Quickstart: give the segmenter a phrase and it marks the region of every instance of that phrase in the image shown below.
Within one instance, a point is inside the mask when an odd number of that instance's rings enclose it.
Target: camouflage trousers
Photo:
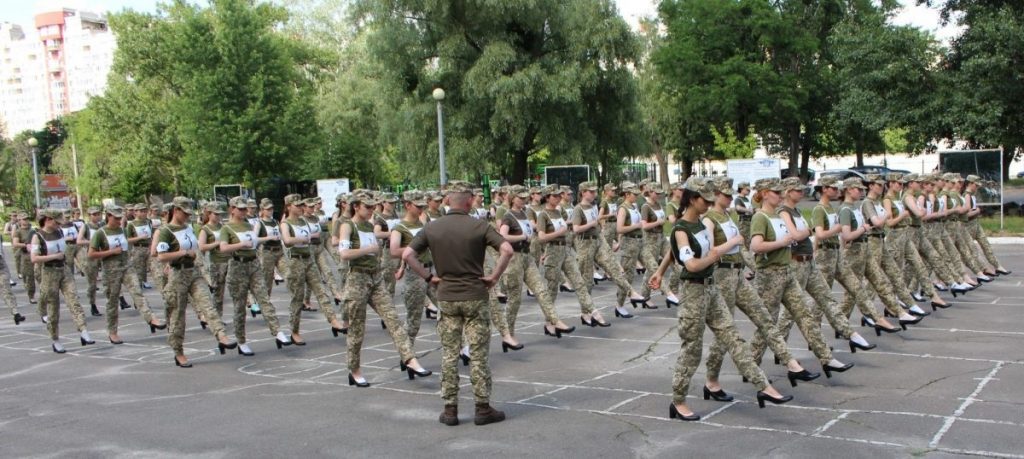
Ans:
[[[236,338],[239,343],[246,343],[245,330],[249,303],[248,299],[251,294],[260,305],[265,320],[272,336],[278,334],[279,326],[276,310],[269,298],[264,284],[263,273],[258,259],[254,258],[248,261],[236,259],[229,260],[226,278],[227,286],[233,301],[234,307],[233,325]]]
[[[948,285],[960,281],[959,277],[953,270],[936,247],[930,224],[925,224],[918,228],[912,228],[912,241],[925,262],[925,279],[921,280],[914,278],[907,284],[913,289],[924,289],[925,293],[929,296],[935,293],[929,273],[934,273],[940,280]]]
[[[114,256],[103,260],[101,265],[104,274],[103,278],[107,303],[105,309],[108,334],[117,334],[118,327],[119,301],[122,287],[126,288],[131,296],[135,307],[141,314],[146,323],[152,323],[155,319],[146,299],[143,295],[137,276],[130,272],[127,260]]]
[[[383,274],[378,270],[372,273],[353,268],[350,272],[345,286],[344,303],[350,321],[347,342],[348,369],[353,373],[361,368],[361,351],[365,335],[367,304],[371,305],[383,321],[400,356],[401,362],[405,363],[415,357],[405,328],[399,320],[383,279]]]
[[[602,237],[588,238],[584,236],[579,236],[576,242],[576,252],[577,262],[581,276],[586,280],[587,274],[595,272],[595,264],[603,270],[606,277],[612,280],[619,288],[628,292],[632,289],[621,267],[615,259],[610,247]],[[593,290],[594,282],[586,282],[589,290]]]
[[[635,238],[624,235],[621,239],[619,251],[620,255],[620,266],[627,281],[631,286],[636,276],[636,263],[639,257],[643,243],[641,238]],[[630,289],[624,289],[620,286],[617,293],[617,305],[621,307],[630,293]]]
[[[488,360],[490,333],[490,324],[488,300],[440,301],[440,316],[437,327],[442,346],[441,381],[441,395],[445,405],[458,405],[459,377],[457,361],[462,345],[464,336],[470,350],[470,380],[473,387],[476,404],[490,403],[492,381]]]
[[[72,279],[76,271],[76,264],[79,252],[80,252],[78,244],[66,244],[65,263],[68,267],[71,273]]]
[[[965,265],[974,273],[982,272],[985,268],[979,259],[972,240],[961,222],[957,221],[950,221],[946,223],[948,233],[952,238],[955,248],[963,260]]]
[[[906,291],[917,291],[911,288],[912,285],[919,285],[928,299],[936,293],[928,275],[928,268],[923,258],[916,242],[919,238],[919,228],[908,226],[893,230],[889,235],[892,245],[890,249],[893,258],[898,268],[893,281],[895,285],[901,285]],[[905,303],[909,305],[914,303]]]
[[[162,293],[167,303],[166,308],[169,332],[167,342],[177,355],[183,355],[183,349],[185,326],[185,311],[190,300],[198,315],[208,323],[210,332],[216,338],[223,334],[225,330],[220,315],[213,307],[209,286],[197,268],[170,268],[166,284]]]
[[[740,234],[744,236],[744,249],[749,250],[750,244],[750,228],[752,220],[752,216],[748,217],[742,216],[739,218],[739,222],[738,226],[740,231]]]
[[[537,237],[530,239],[529,248],[529,253],[531,261],[540,268],[544,268],[541,264],[541,259],[543,252],[543,245]]]
[[[329,323],[337,319],[331,302],[326,295],[322,288],[321,279],[316,266],[310,255],[303,256],[292,254],[286,260],[286,282],[292,297],[289,305],[290,315],[290,325],[292,333],[300,333],[301,310],[303,306],[303,300],[306,290],[310,290],[312,296],[316,298],[319,303],[320,309]]]
[[[820,246],[815,250],[814,264],[821,274],[830,292],[834,281],[838,281],[846,293],[857,306],[862,315],[873,320],[878,320],[879,316],[873,305],[862,275],[855,274],[853,267],[858,266],[862,269],[864,253],[860,244],[853,244],[844,253],[837,247],[833,248]],[[839,306],[840,312],[848,319],[852,311],[844,309],[846,302]],[[816,323],[820,323],[822,313],[818,310],[811,311]]]
[[[976,273],[973,266],[969,265],[969,261],[964,259],[959,252],[950,234],[950,229],[949,222],[940,222],[942,223],[932,228],[942,246],[940,250],[945,256],[947,261],[953,268],[955,272],[962,273],[965,268],[972,273]]]
[[[164,264],[160,262],[155,256],[150,256],[149,261],[149,271],[151,276],[154,281],[154,286],[161,292],[166,284],[167,274],[164,270]]]
[[[786,343],[775,322],[762,302],[755,288],[742,276],[742,268],[727,268],[719,266],[715,268],[714,275],[716,289],[729,309],[730,317],[733,313],[733,309],[738,308],[748,317],[758,330],[766,336],[767,344],[781,362],[789,362],[793,358],[789,352]],[[711,381],[717,381],[719,377],[724,358],[725,351],[730,349],[727,344],[717,336],[712,344],[706,361],[707,379]]]
[[[320,278],[322,283],[326,284],[328,290],[324,293],[329,293],[333,298],[342,299],[344,291],[342,287],[345,284],[339,284],[333,275],[333,271],[330,266],[326,251],[320,244],[311,244],[310,248],[313,254],[312,259],[315,264],[317,273]],[[304,293],[303,302],[310,302],[312,293],[308,288]]]
[[[209,269],[211,278],[212,296],[213,307],[219,315],[223,316],[223,306],[225,294],[227,289],[226,278],[228,265],[227,261],[219,262],[210,260]]]
[[[493,322],[503,336],[508,335],[515,335],[515,327],[522,300],[522,286],[524,285],[535,294],[546,322],[553,324],[559,320],[554,305],[554,298],[551,294],[549,287],[543,280],[538,269],[532,262],[527,253],[515,252],[504,274],[507,299],[507,312],[503,315],[505,320],[500,320],[501,316],[493,317]],[[491,311],[493,316],[495,311]]]
[[[915,304],[910,294],[909,285],[904,282],[905,262],[908,255],[905,247],[907,238],[906,228],[894,228],[889,231],[884,240],[880,245],[881,251],[880,264],[886,277],[892,286],[894,293],[900,301],[909,306]],[[898,315],[902,313],[902,309],[894,312]]]
[[[601,236],[608,245],[609,247],[613,247],[617,240],[617,236],[616,223],[614,219],[610,221],[605,221],[601,229]]]
[[[980,224],[979,220],[976,218],[965,223],[966,230],[972,241],[977,243],[980,247],[987,263],[993,268],[997,268],[1002,265],[996,256],[995,256],[984,230]]]
[[[795,260],[790,263],[791,276],[795,278],[798,284],[814,301],[812,307],[808,310],[814,327],[820,332],[821,316],[823,315],[835,331],[844,339],[849,339],[855,331],[850,326],[848,317],[843,313],[838,303],[831,295],[831,288],[812,261],[799,262]],[[779,328],[782,335],[787,337],[793,325],[793,319],[788,310],[782,312],[779,322]]]
[[[878,246],[877,252],[873,253],[870,246],[872,242],[854,242],[849,245],[843,256],[853,274],[862,280],[863,290],[867,297],[865,302],[873,307],[873,300],[875,293],[880,298],[887,310],[900,309],[897,299],[888,280],[885,276],[880,264],[881,247],[879,238],[872,238]],[[851,315],[854,303],[861,303],[861,294],[852,294],[848,291],[842,304],[843,313],[848,317]],[[871,320],[877,320],[877,313]],[[865,309],[861,309],[862,315]]]
[[[17,303],[13,294],[10,284],[10,278],[6,261],[3,258],[1,253],[0,256],[0,294],[10,311],[11,317],[18,313]]]
[[[129,253],[129,263],[133,274],[137,276],[140,285],[148,281],[148,275],[150,254],[148,253],[148,246],[133,246],[132,250]]]
[[[47,329],[52,340],[57,340],[59,336],[60,303],[59,296],[63,295],[76,327],[80,331],[86,330],[85,316],[75,290],[73,276],[66,266],[54,267],[43,266],[41,271],[40,294],[39,304],[44,307],[48,318]]]
[[[29,299],[34,299],[36,295],[36,277],[35,264],[31,262],[30,256],[26,254],[23,254],[20,260],[19,273],[25,286],[26,292]]]
[[[645,232],[643,246],[641,252],[641,261],[647,269],[643,281],[641,294],[646,298],[650,297],[652,290],[649,285],[649,280],[657,270],[666,251],[666,240],[659,229],[657,233]],[[663,282],[658,290],[667,296],[670,292],[668,282]]]
[[[409,338],[411,344],[413,344],[419,332],[425,307],[428,298],[436,304],[435,289],[432,285],[428,285],[427,281],[413,272],[407,271],[404,276],[404,282],[405,286],[403,294],[406,311],[406,332]],[[429,271],[432,265],[426,266]]]
[[[395,294],[397,282],[394,276],[398,269],[401,263],[400,259],[392,257],[387,247],[382,247],[381,262],[381,269],[382,271],[384,284],[386,289],[393,298]],[[324,273],[328,273],[332,272],[329,268],[323,271]],[[491,271],[486,269],[485,273]]]
[[[589,277],[585,282],[580,273],[576,257],[572,256],[570,248],[564,245],[555,245],[549,242],[545,248],[544,265],[545,269],[544,274],[547,284],[547,290],[553,302],[557,297],[563,274],[574,290],[579,302],[582,314],[590,314],[595,308],[587,284],[593,282]]]
[[[98,290],[98,281],[100,266],[100,261],[92,259],[86,259],[80,266],[86,278],[87,286],[86,292],[88,301],[90,305],[96,305],[96,294]]]
[[[14,263],[13,265],[13,269],[16,275],[20,277],[22,276],[22,262],[23,254],[20,249],[16,249],[12,247],[11,251],[13,252],[13,259]]]
[[[261,268],[264,280],[264,285],[269,296],[275,283],[274,281],[275,269],[282,273],[286,273],[285,265],[285,261],[283,249],[273,249],[264,248],[261,252],[262,255],[260,259]]]
[[[213,285],[214,283],[210,271],[209,262],[205,256],[197,256],[194,262],[197,269],[208,285]]]
[[[832,354],[821,333],[820,324],[816,325],[809,311],[813,309],[813,300],[799,285],[796,278],[791,273],[788,266],[769,266],[759,269],[756,279],[758,290],[763,302],[773,319],[778,321],[780,308],[780,303],[785,307],[808,343],[811,350],[823,365],[832,359]],[[760,363],[766,348],[766,337],[758,331],[752,343],[754,361]]]
[[[767,388],[767,379],[752,357],[749,345],[743,340],[735,326],[730,312],[714,284],[696,284],[682,280],[683,290],[677,315],[678,323],[678,333],[681,340],[681,350],[677,360],[672,381],[673,404],[685,403],[685,398],[692,378],[699,366],[701,360],[703,337],[705,326],[711,329],[715,336],[715,340],[728,350],[740,373],[745,377],[759,390]]]

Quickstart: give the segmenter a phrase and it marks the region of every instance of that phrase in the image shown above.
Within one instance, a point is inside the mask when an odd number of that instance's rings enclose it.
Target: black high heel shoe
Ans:
[[[207,329],[208,324],[206,321],[202,320],[200,320],[200,324],[202,329],[204,330]]]
[[[876,324],[873,323],[873,321],[869,321],[867,318],[862,316],[862,317],[860,321],[861,326],[866,327],[874,327]]]
[[[370,387],[370,384],[364,380],[360,382],[355,379],[351,373],[348,376],[349,384],[350,386],[354,386],[353,385],[357,387],[362,388]]]
[[[640,306],[645,309],[657,309],[657,307],[651,307],[647,302],[650,298],[636,299],[630,298],[629,300],[632,306],[636,308]]]
[[[577,290],[570,288],[563,286],[565,285],[560,285],[559,287],[559,291],[562,292],[571,293],[573,293]]]
[[[503,353],[507,353],[509,349],[516,351],[522,350],[525,346],[523,344],[513,345],[506,342],[502,341],[502,347]]]
[[[1010,271],[1003,269],[997,269],[996,272],[997,274],[1002,275],[1007,275],[1012,274],[1012,271]]]
[[[429,309],[425,309],[425,317],[428,319],[436,319],[437,317],[437,312],[433,310],[428,308]]]
[[[27,319],[19,313],[16,313],[13,317],[15,324],[18,325],[22,322],[26,321]]]
[[[730,402],[734,400],[734,397],[726,393],[724,390],[720,389],[716,391],[711,391],[707,386],[703,386],[703,396],[704,400],[708,400],[713,398],[715,401],[724,402]]]
[[[614,313],[616,318],[622,318],[627,319],[632,318],[635,316],[631,314],[627,312],[628,313],[622,313],[616,308]]]
[[[283,346],[287,346],[292,344],[292,342],[284,342],[276,338],[275,337],[275,342],[278,350],[282,349]]]
[[[555,331],[556,332],[550,332],[547,328],[547,326],[544,326],[544,334],[547,336],[552,336],[560,339],[561,338],[561,334],[557,328],[556,326]]]
[[[848,363],[840,367],[834,367],[827,364],[824,365],[823,368],[827,378],[831,378],[831,372],[841,373],[847,371],[855,365],[852,363]]]
[[[884,310],[884,317],[887,318],[895,318],[898,317],[892,314],[887,310]]]
[[[953,297],[956,298],[958,294],[961,295],[965,295],[969,290],[970,289],[952,288],[951,287],[950,292],[951,292]]]
[[[163,330],[167,328],[167,324],[156,325],[149,322],[149,326],[151,330],[151,334],[155,334],[156,330]]]
[[[870,350],[875,348],[877,346],[874,344],[870,344],[866,346],[862,345],[851,340],[849,341],[849,345],[851,353],[856,353],[857,349],[864,350]]]
[[[762,391],[758,391],[756,395],[757,400],[759,407],[763,409],[765,406],[765,402],[767,401],[777,405],[786,403],[794,399],[792,395],[786,395],[780,398],[776,398],[771,396],[767,394]]]
[[[342,301],[340,299],[336,298],[333,299],[336,306],[340,306]]]
[[[218,348],[221,355],[225,354],[227,349],[233,349],[237,348],[238,344],[237,342],[233,342],[225,344],[225,343],[218,342]]]
[[[51,344],[52,351],[55,353],[62,354],[66,353],[66,349],[62,347],[58,348],[58,344],[56,343],[52,343],[54,344]]]
[[[91,340],[87,340],[83,337],[80,337],[80,341],[82,346],[90,345],[95,344],[95,341],[90,339]]]
[[[497,298],[498,302],[502,304],[507,304],[508,300],[508,299],[507,295],[498,295]]]
[[[609,327],[612,325],[607,322],[600,322],[596,319],[592,317],[590,322],[585,321],[581,316],[581,324],[585,326],[594,327]]]
[[[946,309],[952,306],[952,304],[946,303],[947,304],[938,303],[933,301],[931,304],[933,311],[937,311],[938,308]]]
[[[380,320],[381,327],[383,330],[387,330],[387,326],[383,319]]]
[[[131,307],[124,298],[123,296],[119,298],[119,306],[121,310],[124,310],[132,308]]]
[[[114,345],[120,345],[124,344],[124,341],[122,340],[116,340],[110,339],[110,343]]]
[[[345,335],[347,335],[348,331],[348,327],[336,328],[332,326],[331,329],[332,329],[332,333],[334,337],[338,337],[338,333]]]
[[[666,308],[668,309],[673,307],[673,306],[677,307],[681,304],[677,301],[673,301],[670,299],[666,298]]]
[[[675,406],[674,404],[670,404],[669,415],[670,419],[678,419],[682,421],[698,421],[702,418],[695,413],[688,415],[682,415]]]
[[[464,366],[468,366],[471,359],[470,356],[463,354],[460,351],[459,355],[459,359],[460,358]]]
[[[406,370],[409,380],[414,380],[417,376],[421,377],[426,377],[432,375],[432,371],[425,369],[419,371],[410,367],[407,367]]]
[[[796,381],[798,380],[806,382],[815,380],[820,377],[820,373],[812,373],[805,369],[799,372],[787,371],[787,376],[792,387],[796,387],[797,385]]]
[[[238,350],[238,354],[245,356],[253,356],[256,354],[253,352],[244,352],[239,346]]]
[[[257,318],[256,317],[258,313],[257,311],[250,308],[250,312],[253,318]]]
[[[914,319],[899,319],[899,323],[902,329],[905,330],[907,329],[906,325],[913,325],[917,324],[922,321],[922,317],[917,317]]]
[[[883,331],[887,333],[896,333],[900,331],[900,329],[895,327],[889,328],[883,326],[879,324],[875,324],[874,327],[876,334],[876,336],[880,336]]]
[[[192,366],[191,362],[188,362],[182,363],[176,358],[178,357],[174,357],[174,362],[177,367],[184,368],[192,368]]]

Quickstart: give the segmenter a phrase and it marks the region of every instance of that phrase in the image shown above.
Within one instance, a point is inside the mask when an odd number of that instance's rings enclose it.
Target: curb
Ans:
[[[1024,237],[988,237],[990,244],[995,245],[1024,245]]]

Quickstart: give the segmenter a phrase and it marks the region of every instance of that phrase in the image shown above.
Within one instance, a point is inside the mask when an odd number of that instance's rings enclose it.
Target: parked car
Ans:
[[[813,190],[809,195],[815,200],[820,200],[821,196],[821,187],[817,184],[821,177],[828,176],[834,176],[841,181],[851,177],[864,178],[864,174],[850,169],[837,169],[833,170],[829,170],[820,172],[813,181],[807,183]]]
[[[1023,171],[1016,173],[1016,178],[1024,178],[1024,171]]]
[[[906,170],[892,169],[887,168],[889,167],[874,165],[866,165],[864,166],[859,166],[851,167],[850,170],[855,171],[863,175],[872,174],[876,174],[885,175],[891,172],[897,173],[908,174],[911,172]]]

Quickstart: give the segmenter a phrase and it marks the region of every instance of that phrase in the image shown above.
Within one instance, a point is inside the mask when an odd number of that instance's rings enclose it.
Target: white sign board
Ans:
[[[345,178],[339,179],[329,179],[317,180],[317,194],[322,200],[322,210],[329,218],[338,210],[335,204],[337,195],[350,192],[349,183],[349,179]]]
[[[752,187],[757,179],[768,178],[781,178],[781,161],[776,158],[762,158],[758,159],[727,160],[727,176],[733,179],[734,187],[741,182],[748,182]]]

